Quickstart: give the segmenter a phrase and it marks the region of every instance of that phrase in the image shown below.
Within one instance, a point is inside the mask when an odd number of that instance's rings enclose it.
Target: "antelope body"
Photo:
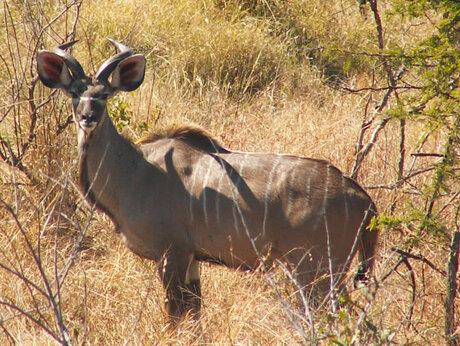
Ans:
[[[131,250],[137,254],[156,261],[167,294],[166,308],[173,321],[182,317],[189,311],[198,316],[201,298],[199,261],[211,261],[235,268],[256,268],[263,256],[266,260],[283,260],[291,266],[299,282],[304,286],[326,273],[338,278],[346,271],[355,252],[359,252],[361,262],[357,278],[361,280],[372,264],[377,233],[366,229],[376,210],[372,200],[359,185],[326,161],[288,155],[236,152],[225,149],[204,131],[194,127],[181,127],[162,135],[153,135],[137,148],[119,134],[108,115],[106,101],[118,91],[133,91],[144,81],[145,59],[142,55],[133,55],[127,46],[111,41],[121,51],[102,65],[94,78],[87,77],[78,61],[65,51],[72,43],[57,48],[54,52],[40,51],[37,58],[39,77],[47,87],[63,89],[73,100],[74,119],[77,126],[80,169],[80,185],[89,200],[110,216]],[[327,291],[330,280],[323,280],[323,289]]]

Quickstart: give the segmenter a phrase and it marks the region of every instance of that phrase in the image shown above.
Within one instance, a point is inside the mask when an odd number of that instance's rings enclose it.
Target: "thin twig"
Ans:
[[[399,266],[404,263],[408,269],[411,280],[412,293],[411,298],[411,303],[408,309],[407,318],[408,328],[411,324],[411,320],[416,301],[416,282],[415,277],[412,266],[410,264],[406,256],[401,254],[400,258],[396,264],[386,273],[378,280],[379,284],[383,282],[396,271]],[[394,251],[398,252],[395,249]]]
[[[397,180],[396,182],[388,184],[382,184],[365,186],[366,190],[375,189],[392,189],[401,188],[402,183],[404,182],[409,183],[409,180],[421,174],[429,172],[433,170],[438,166],[436,165],[432,165],[427,167],[426,167],[413,172]],[[414,190],[409,193],[421,194],[421,192],[417,190]]]
[[[438,268],[430,261],[420,254],[416,255],[397,248],[392,248],[391,250],[397,253],[406,258],[409,258],[421,261],[426,264],[434,270],[445,277],[447,275],[446,271],[443,270]]]
[[[460,228],[458,224],[458,217],[460,209],[458,205],[456,212],[456,229],[453,233],[451,242],[449,258],[447,266],[447,292],[445,302],[445,335],[447,343],[452,346],[460,344],[460,335],[455,336],[454,334],[458,325],[456,321],[456,298],[458,286],[457,279],[457,274],[459,266],[460,236]]]
[[[394,73],[387,57],[381,57],[381,60],[387,75],[388,83],[388,87],[380,103],[375,109],[375,113],[379,113],[387,106],[390,96],[400,87],[396,84],[402,77],[406,70],[404,66],[401,66],[398,72]],[[360,151],[356,153],[356,157],[350,175],[353,179],[357,179],[360,168],[363,162],[374,146],[380,133],[386,126],[390,118],[384,118],[374,130],[368,143]],[[378,46],[380,50],[384,50],[384,44],[383,29],[377,3],[377,0],[369,0],[370,6],[374,15],[374,19],[376,27],[378,42]],[[358,137],[362,138],[362,134]],[[364,131],[362,127],[361,131]]]
[[[391,87],[393,86],[379,87],[366,87],[355,89],[343,86],[339,89],[353,93],[359,93],[365,91],[371,91],[375,92],[380,91],[387,91],[390,89],[393,91],[403,89],[409,89],[414,90],[412,89],[419,90],[423,88],[421,87],[412,86],[406,85],[400,85],[402,86],[397,86]]]

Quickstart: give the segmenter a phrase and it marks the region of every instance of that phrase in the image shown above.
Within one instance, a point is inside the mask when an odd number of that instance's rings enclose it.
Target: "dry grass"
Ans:
[[[287,317],[273,290],[262,273],[236,272],[202,263],[203,309],[201,324],[187,320],[175,332],[165,328],[167,317],[163,308],[163,292],[154,264],[130,253],[118,239],[109,220],[100,213],[93,214],[75,187],[76,157],[74,129],[70,126],[57,134],[57,125],[65,123],[69,109],[63,96],[56,96],[38,112],[35,136],[23,160],[39,184],[35,185],[18,169],[0,162],[0,263],[9,268],[0,270],[0,301],[10,304],[0,304],[0,344],[46,345],[57,343],[39,324],[59,334],[49,295],[38,293],[50,283],[69,333],[75,344],[258,344],[297,344],[306,342]],[[82,42],[75,46],[74,54],[90,72],[110,53],[105,36],[121,39],[147,55],[149,64],[144,84],[134,93],[119,96],[111,103],[115,117],[125,110],[130,119],[122,132],[135,140],[146,131],[179,123],[198,124],[214,135],[229,149],[289,153],[327,159],[345,172],[350,172],[354,161],[354,149],[366,103],[365,98],[331,89],[318,71],[342,64],[341,56],[322,65],[311,64],[307,59],[297,65],[287,58],[292,53],[289,40],[272,34],[284,26],[287,21],[265,22],[256,15],[265,1],[258,1],[256,7],[240,12],[241,1],[86,1],[81,7],[77,36]],[[336,313],[322,310],[314,311],[314,325],[303,324],[306,335],[320,342],[395,343],[420,344],[443,342],[443,303],[446,279],[421,262],[412,261],[416,287],[412,286],[408,268],[402,265],[380,284],[373,297],[354,290],[350,281],[351,300]],[[355,1],[341,1],[325,6],[323,1],[311,1],[308,8],[303,8],[300,1],[291,1],[286,8],[299,15],[296,27],[311,27],[311,35],[319,46],[329,40],[339,45],[341,34],[350,42],[368,47],[373,38],[368,32],[373,23],[357,14]],[[359,181],[365,186],[393,183],[397,176],[399,131],[398,123],[389,123],[360,172]],[[13,152],[26,138],[31,122],[27,108],[25,84],[18,86],[19,99],[13,99],[6,87],[0,93],[0,135],[14,142]],[[381,278],[390,271],[399,258],[390,248],[402,246],[411,230],[403,227],[382,232],[374,276]],[[401,214],[424,202],[405,190],[369,189],[380,211],[388,212],[394,206]],[[0,24],[6,27],[16,20],[16,34],[21,40],[17,52],[29,52],[35,35],[26,20],[27,8],[11,4],[10,12],[3,8],[4,14],[16,18]],[[429,238],[418,250],[439,268],[445,269],[445,246]],[[5,69],[0,74],[1,83],[6,86],[17,66],[10,58],[8,40],[13,36],[10,30],[8,35],[0,35],[0,51]],[[68,17],[60,18],[43,37],[47,49],[71,27],[73,18],[70,11]],[[353,60],[347,81],[354,86],[369,84],[369,75]],[[279,269],[273,276],[286,302],[294,303],[291,284]],[[420,140],[421,126],[415,122],[407,124],[406,146],[413,151]],[[38,3],[51,18],[64,8],[60,0],[47,5]],[[56,273],[64,269],[70,259],[74,262],[60,288],[55,284]],[[430,183],[430,174],[422,174],[411,182],[415,187]],[[33,99],[38,103],[47,97],[47,92],[39,86]],[[426,147],[438,153],[439,142],[433,135]],[[34,323],[12,307],[19,307],[38,320]],[[447,216],[454,226],[454,208],[447,206]],[[26,241],[41,258],[35,262]],[[24,133],[14,132],[19,118]],[[330,58],[330,53],[315,57],[320,61]],[[412,316],[408,315],[414,293],[415,299]],[[399,28],[395,26],[390,39],[396,39]],[[416,26],[414,38],[424,31]],[[23,56],[25,65],[30,59],[30,53]],[[366,323],[359,324],[361,316],[366,316]],[[407,40],[411,30],[406,30],[403,37]],[[13,112],[7,111],[12,104],[17,104]],[[420,168],[428,162],[418,161]]]

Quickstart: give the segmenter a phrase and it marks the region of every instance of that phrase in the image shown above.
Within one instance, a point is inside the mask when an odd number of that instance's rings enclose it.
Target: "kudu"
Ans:
[[[161,135],[153,135],[136,147],[118,133],[108,114],[107,99],[119,91],[133,91],[144,81],[145,59],[141,54],[133,55],[128,47],[111,40],[119,52],[104,63],[93,78],[86,76],[79,62],[65,51],[73,42],[56,48],[54,52],[40,50],[37,59],[39,77],[47,87],[61,89],[73,99],[73,112],[78,134],[80,185],[86,197],[110,217],[132,251],[156,262],[166,291],[166,308],[173,323],[189,312],[198,317],[201,301],[199,261],[208,261],[234,268],[255,269],[262,261],[266,264],[280,259],[292,269],[298,282],[306,289],[308,284],[327,273],[330,277],[321,281],[321,290],[327,291],[331,282],[330,275],[338,282],[348,268],[354,253],[358,250],[360,263],[357,279],[364,279],[366,271],[372,266],[377,233],[366,229],[376,212],[372,200],[358,184],[326,161],[288,155],[240,152],[227,150],[205,132],[193,127],[181,127]]]

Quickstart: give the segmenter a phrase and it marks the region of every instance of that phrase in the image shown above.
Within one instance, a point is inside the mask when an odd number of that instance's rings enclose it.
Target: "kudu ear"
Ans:
[[[45,86],[52,88],[57,88],[64,89],[66,92],[72,81],[72,77],[62,57],[52,52],[46,51],[39,51],[37,58],[37,68],[40,80],[42,81]]]
[[[116,91],[132,91],[138,88],[142,83],[144,79],[146,62],[145,58],[142,54],[138,54],[127,58],[121,61],[114,70],[110,84],[112,88]]]

